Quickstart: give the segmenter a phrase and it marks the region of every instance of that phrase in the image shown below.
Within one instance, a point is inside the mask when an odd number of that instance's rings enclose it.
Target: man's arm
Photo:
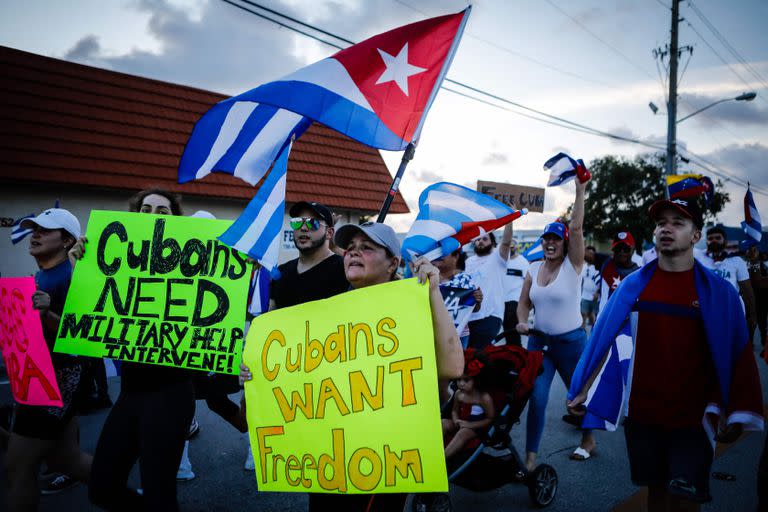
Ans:
[[[499,246],[498,253],[502,260],[507,261],[509,257],[513,232],[512,222],[505,225],[501,242]]]

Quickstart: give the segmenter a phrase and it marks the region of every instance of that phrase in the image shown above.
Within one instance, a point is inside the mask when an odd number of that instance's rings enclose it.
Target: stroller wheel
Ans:
[[[449,494],[445,493],[439,493],[437,494],[432,493],[428,494],[417,494],[413,495],[412,504],[412,512],[450,512],[453,510]]]
[[[536,467],[533,472],[529,475],[528,488],[530,498],[536,506],[542,508],[551,504],[555,497],[558,487],[558,479],[557,474],[554,468],[546,464],[543,464]]]

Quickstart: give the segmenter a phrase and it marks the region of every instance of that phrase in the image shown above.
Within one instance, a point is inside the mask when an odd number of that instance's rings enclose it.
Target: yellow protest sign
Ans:
[[[344,494],[447,491],[447,478],[441,429],[433,332],[427,285],[419,285],[414,278],[351,291],[332,298],[278,310],[256,317],[249,330],[243,359],[254,377],[245,386],[249,430],[259,490],[267,491],[319,492]]]

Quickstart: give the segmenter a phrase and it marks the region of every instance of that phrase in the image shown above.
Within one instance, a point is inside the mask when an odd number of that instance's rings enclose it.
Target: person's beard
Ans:
[[[475,246],[475,251],[476,255],[481,256],[485,256],[491,253],[492,249],[493,249],[493,245],[489,245],[485,247],[481,247]]]
[[[315,253],[323,246],[325,242],[325,238],[321,238],[317,240],[311,240],[311,245],[302,247],[301,248],[297,247],[300,253],[305,256],[309,256]]]
[[[724,245],[717,242],[712,242],[714,243],[709,243],[707,247],[710,254],[717,254],[721,253],[724,249]]]

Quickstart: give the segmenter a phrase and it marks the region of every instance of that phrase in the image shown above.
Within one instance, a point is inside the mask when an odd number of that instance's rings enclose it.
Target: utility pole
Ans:
[[[680,0],[672,0],[671,37],[669,52],[670,63],[669,70],[669,88],[667,108],[668,116],[667,151],[665,175],[676,175],[676,121],[677,99],[678,57],[678,38],[679,6]]]

